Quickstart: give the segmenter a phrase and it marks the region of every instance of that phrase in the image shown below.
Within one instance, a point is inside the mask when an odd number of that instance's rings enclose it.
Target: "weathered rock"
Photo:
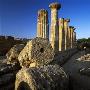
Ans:
[[[27,68],[23,68],[17,73],[16,78],[15,86],[15,90],[66,90],[68,85],[68,78],[66,74],[63,70],[62,68],[57,65],[49,65],[47,66],[41,66],[38,68],[39,67]]]
[[[37,37],[39,38],[34,38],[33,40],[29,41],[22,51],[20,53],[18,59],[20,63],[21,66],[24,67],[22,66],[29,67],[33,67],[43,65],[45,65],[49,63],[53,60],[54,56],[54,52],[52,47],[48,40],[43,38]]]
[[[90,59],[90,54],[86,54],[86,55],[80,57],[80,60],[85,61],[89,61]]]
[[[18,56],[21,51],[24,47],[26,45],[22,44],[17,44],[13,46],[6,55],[7,57],[7,63],[10,64],[14,63],[18,63]]]

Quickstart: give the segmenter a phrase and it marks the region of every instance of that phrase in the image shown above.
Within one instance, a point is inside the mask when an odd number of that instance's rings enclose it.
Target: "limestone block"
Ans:
[[[17,73],[16,78],[15,86],[15,90],[68,90],[66,89],[68,84],[68,79],[66,74],[63,70],[62,68],[57,65],[48,65],[46,66],[40,66],[39,68],[35,67],[31,68],[23,68]]]
[[[54,52],[52,47],[51,46],[51,45],[48,40],[43,38],[38,37],[36,38],[35,38],[28,42],[26,46],[24,48],[20,53],[18,59],[20,63],[21,66],[24,67],[22,66],[29,67],[33,67],[47,64],[51,62],[53,60],[54,56]]]
[[[10,64],[19,62],[18,61],[18,56],[21,51],[24,47],[26,45],[22,44],[17,44],[13,46],[6,55],[7,59],[7,63]]]

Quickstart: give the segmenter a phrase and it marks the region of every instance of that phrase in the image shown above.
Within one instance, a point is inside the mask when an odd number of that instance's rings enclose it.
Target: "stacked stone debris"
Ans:
[[[87,55],[81,56],[80,60],[85,61],[86,60],[90,60],[90,54],[85,54]]]

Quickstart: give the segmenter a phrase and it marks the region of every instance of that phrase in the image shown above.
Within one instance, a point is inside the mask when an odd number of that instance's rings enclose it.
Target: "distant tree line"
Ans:
[[[90,36],[88,39],[84,38],[80,39],[77,40],[77,43],[87,43],[85,42],[90,43]]]
[[[90,48],[90,36],[88,39],[84,38],[80,39],[77,40],[77,48],[82,50],[83,48],[84,50],[84,47]]]

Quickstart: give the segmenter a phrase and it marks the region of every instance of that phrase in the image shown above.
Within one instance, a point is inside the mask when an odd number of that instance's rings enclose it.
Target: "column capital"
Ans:
[[[69,28],[72,28],[73,30],[77,29],[73,26],[69,26]]]
[[[48,13],[48,11],[44,9],[40,9],[38,12],[38,14],[44,13]]]
[[[61,8],[61,4],[56,2],[55,3],[51,3],[49,6],[49,8],[54,9],[60,10],[59,9]]]
[[[64,20],[64,18],[59,18],[59,20]]]
[[[70,22],[70,19],[64,19],[65,22]]]

